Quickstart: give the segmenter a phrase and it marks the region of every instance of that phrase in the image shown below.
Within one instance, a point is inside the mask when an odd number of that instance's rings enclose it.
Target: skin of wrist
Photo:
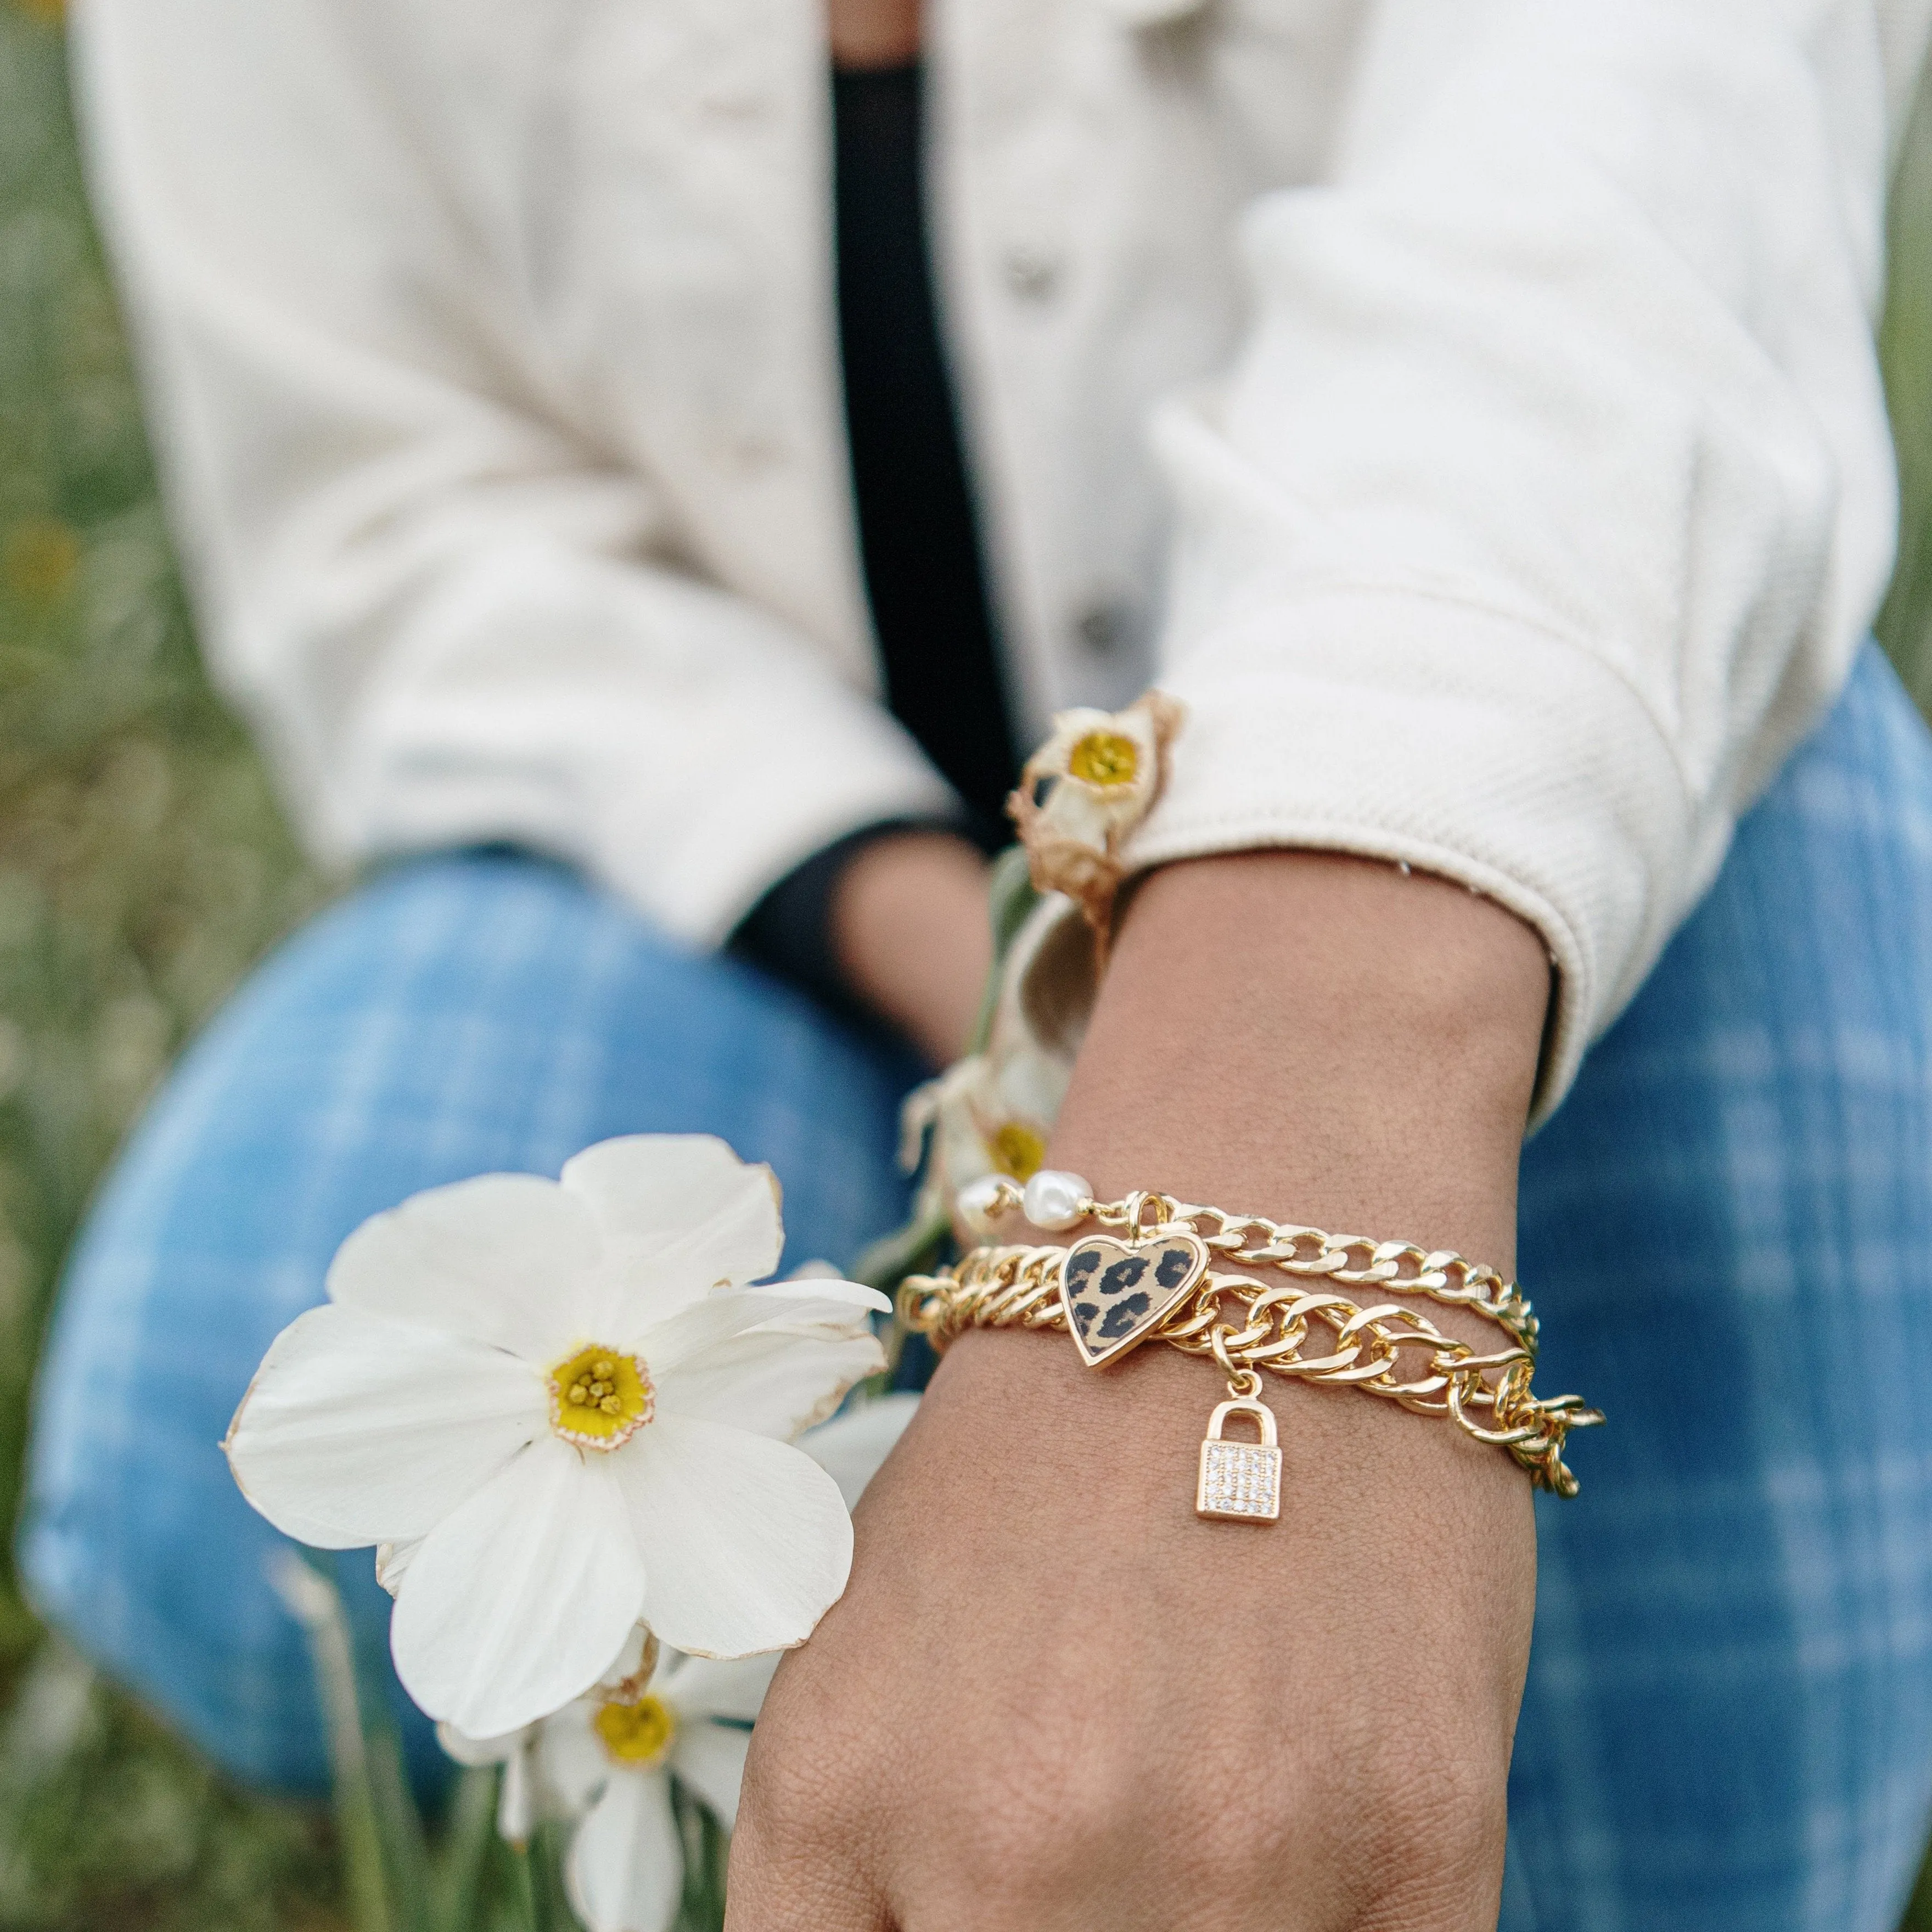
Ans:
[[[1450,1247],[1509,1272],[1514,1265],[1516,1172],[1550,991],[1547,960],[1538,936],[1502,909],[1444,880],[1339,856],[1286,852],[1245,854],[1177,865],[1149,877],[1128,906],[1047,1158],[1087,1178],[1104,1198],[1137,1186],[1328,1228]]]

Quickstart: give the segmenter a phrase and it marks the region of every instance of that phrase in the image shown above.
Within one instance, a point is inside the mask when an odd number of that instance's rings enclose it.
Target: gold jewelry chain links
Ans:
[[[1270,1268],[1289,1280],[1275,1286],[1210,1268],[1149,1334],[1186,1353],[1213,1355],[1239,1392],[1252,1396],[1262,1386],[1256,1370],[1313,1383],[1354,1387],[1421,1414],[1445,1416],[1477,1441],[1504,1448],[1540,1487],[1570,1497],[1579,1486],[1562,1453],[1568,1431],[1603,1421],[1576,1395],[1539,1399],[1532,1390],[1538,1326],[1528,1300],[1496,1272],[1451,1252],[1343,1235],[1183,1202],[1160,1194],[1134,1193],[1118,1203],[1094,1204],[1087,1219],[1140,1239],[1162,1228],[1186,1227],[1214,1256],[1243,1268]],[[1066,1330],[1060,1278],[1066,1246],[982,1246],[938,1276],[908,1277],[898,1292],[900,1320],[941,1349],[970,1326]],[[1394,1301],[1363,1306],[1328,1284],[1417,1294],[1479,1313],[1504,1330],[1508,1345],[1488,1354],[1442,1331],[1418,1308]],[[1421,1375],[1400,1376],[1403,1356],[1426,1348],[1429,1359]],[[1306,1352],[1316,1330],[1326,1331],[1321,1354]]]

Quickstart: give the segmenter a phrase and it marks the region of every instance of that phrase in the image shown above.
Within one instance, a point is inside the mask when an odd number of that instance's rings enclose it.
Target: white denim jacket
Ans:
[[[1718,867],[1735,820],[1835,694],[1886,583],[1894,537],[1894,474],[1873,344],[1889,147],[1921,56],[1926,0],[928,0],[934,245],[1007,651],[1028,731],[1072,701],[1120,702],[1153,676],[1188,706],[1168,795],[1136,838],[1136,864],[1256,844],[1316,845],[1404,860],[1468,882],[1538,926],[1561,973],[1544,1109]],[[880,704],[846,470],[832,287],[826,64],[819,0],[79,0],[75,22],[95,183],[123,274],[212,664],[265,736],[309,839],[332,857],[505,837],[571,857],[676,934],[714,940],[795,860],[856,823],[943,803],[943,785]]]

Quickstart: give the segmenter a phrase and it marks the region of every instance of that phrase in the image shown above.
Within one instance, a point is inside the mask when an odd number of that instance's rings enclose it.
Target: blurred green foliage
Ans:
[[[110,286],[87,212],[66,95],[58,0],[0,0],[0,1496],[17,1493],[29,1382],[57,1267],[94,1183],[135,1111],[182,1043],[257,956],[322,896],[289,837],[248,741],[200,676]],[[238,1793],[37,1625],[0,1563],[0,1928],[68,1932],[111,1925],[127,1932],[338,1932],[345,1917],[327,1818]],[[1894,199],[1892,290],[1882,337],[1901,460],[1906,540],[1880,632],[1922,704],[1932,708],[1932,118],[1921,108]],[[1913,1932],[1932,1932],[1932,1887],[1907,1921]]]
[[[1932,716],[1932,76],[1928,76],[1907,133],[1891,202],[1888,302],[1881,325],[1880,344],[1900,466],[1900,538],[1893,582],[1876,625],[1880,638],[1922,710]]]
[[[156,496],[131,372],[83,197],[66,100],[58,6],[0,0],[0,1495],[16,1494],[30,1378],[56,1268],[96,1178],[137,1106],[181,1043],[264,946],[318,899],[241,731],[203,683]],[[66,1932],[111,1926],[131,1932],[317,1932],[336,1926],[337,1864],[322,1819],[232,1792],[154,1721],[38,1634],[3,1564],[0,1570],[0,1926]]]

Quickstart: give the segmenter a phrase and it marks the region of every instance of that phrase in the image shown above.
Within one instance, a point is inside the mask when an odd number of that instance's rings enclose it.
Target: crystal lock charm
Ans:
[[[1202,1517],[1241,1521],[1272,1522],[1280,1515],[1281,1456],[1273,1414],[1259,1399],[1238,1396],[1219,1404],[1212,1412],[1207,1438],[1202,1444],[1196,1508]],[[1256,1442],[1222,1440],[1222,1432],[1226,1418],[1237,1413],[1253,1417],[1260,1435]]]

